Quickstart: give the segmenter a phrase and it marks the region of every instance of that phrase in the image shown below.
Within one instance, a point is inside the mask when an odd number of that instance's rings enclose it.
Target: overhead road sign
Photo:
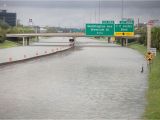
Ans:
[[[86,31],[85,29],[86,36],[114,36],[114,24],[86,24]]]
[[[120,21],[120,24],[134,24],[134,21]]]
[[[115,24],[115,36],[134,36],[134,24]]]
[[[104,20],[103,19],[102,24],[114,24],[114,21],[112,20]]]
[[[115,32],[134,32],[134,25],[132,24],[115,24]]]
[[[124,18],[118,23],[123,24],[134,24],[134,19],[132,18]]]

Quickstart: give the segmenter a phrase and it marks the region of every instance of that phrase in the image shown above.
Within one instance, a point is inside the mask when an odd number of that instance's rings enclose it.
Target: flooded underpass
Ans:
[[[5,66],[0,66],[0,118],[13,119],[84,119],[139,119],[143,114],[146,103],[145,98],[145,92],[147,88],[147,70],[145,61],[143,56],[136,51],[128,48],[116,46],[117,45],[106,47],[100,47],[79,46],[77,45],[76,47],[64,52],[59,53],[37,59]],[[90,39],[84,38],[78,38],[76,45],[78,42],[91,41]],[[141,67],[143,63],[144,71],[145,72],[141,73]],[[108,43],[100,43],[103,45]]]

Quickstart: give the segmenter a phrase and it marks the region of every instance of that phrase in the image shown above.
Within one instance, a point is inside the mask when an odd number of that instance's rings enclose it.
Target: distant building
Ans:
[[[0,20],[4,21],[5,22],[11,26],[16,26],[16,21],[17,17],[16,13],[9,13],[5,10],[0,10]]]

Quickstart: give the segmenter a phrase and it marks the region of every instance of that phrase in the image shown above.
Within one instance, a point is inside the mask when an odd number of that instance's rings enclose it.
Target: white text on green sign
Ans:
[[[115,32],[134,32],[134,25],[132,24],[115,24]]]
[[[113,21],[105,20],[107,21],[102,21],[102,24],[114,24],[114,21]]]
[[[113,36],[114,34],[114,24],[86,24],[86,35],[89,36]]]

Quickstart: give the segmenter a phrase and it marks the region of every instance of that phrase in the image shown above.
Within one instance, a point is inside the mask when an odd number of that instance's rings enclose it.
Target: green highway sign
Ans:
[[[134,21],[120,21],[120,24],[134,24]]]
[[[86,30],[85,31],[87,36],[114,36],[114,24],[86,24]]]
[[[114,24],[114,21],[112,19],[111,21],[107,20],[106,21],[102,21],[102,24]]]
[[[120,24],[114,24],[116,23],[112,20],[104,20],[103,19],[102,24],[86,24],[86,28],[85,30],[86,36],[134,36],[134,20],[132,19],[124,19],[120,21]]]
[[[130,18],[124,18],[118,23],[123,24],[134,24],[134,19]]]
[[[134,34],[134,24],[115,24],[115,36],[133,36]]]
[[[134,32],[134,25],[132,24],[115,24],[115,32]]]

